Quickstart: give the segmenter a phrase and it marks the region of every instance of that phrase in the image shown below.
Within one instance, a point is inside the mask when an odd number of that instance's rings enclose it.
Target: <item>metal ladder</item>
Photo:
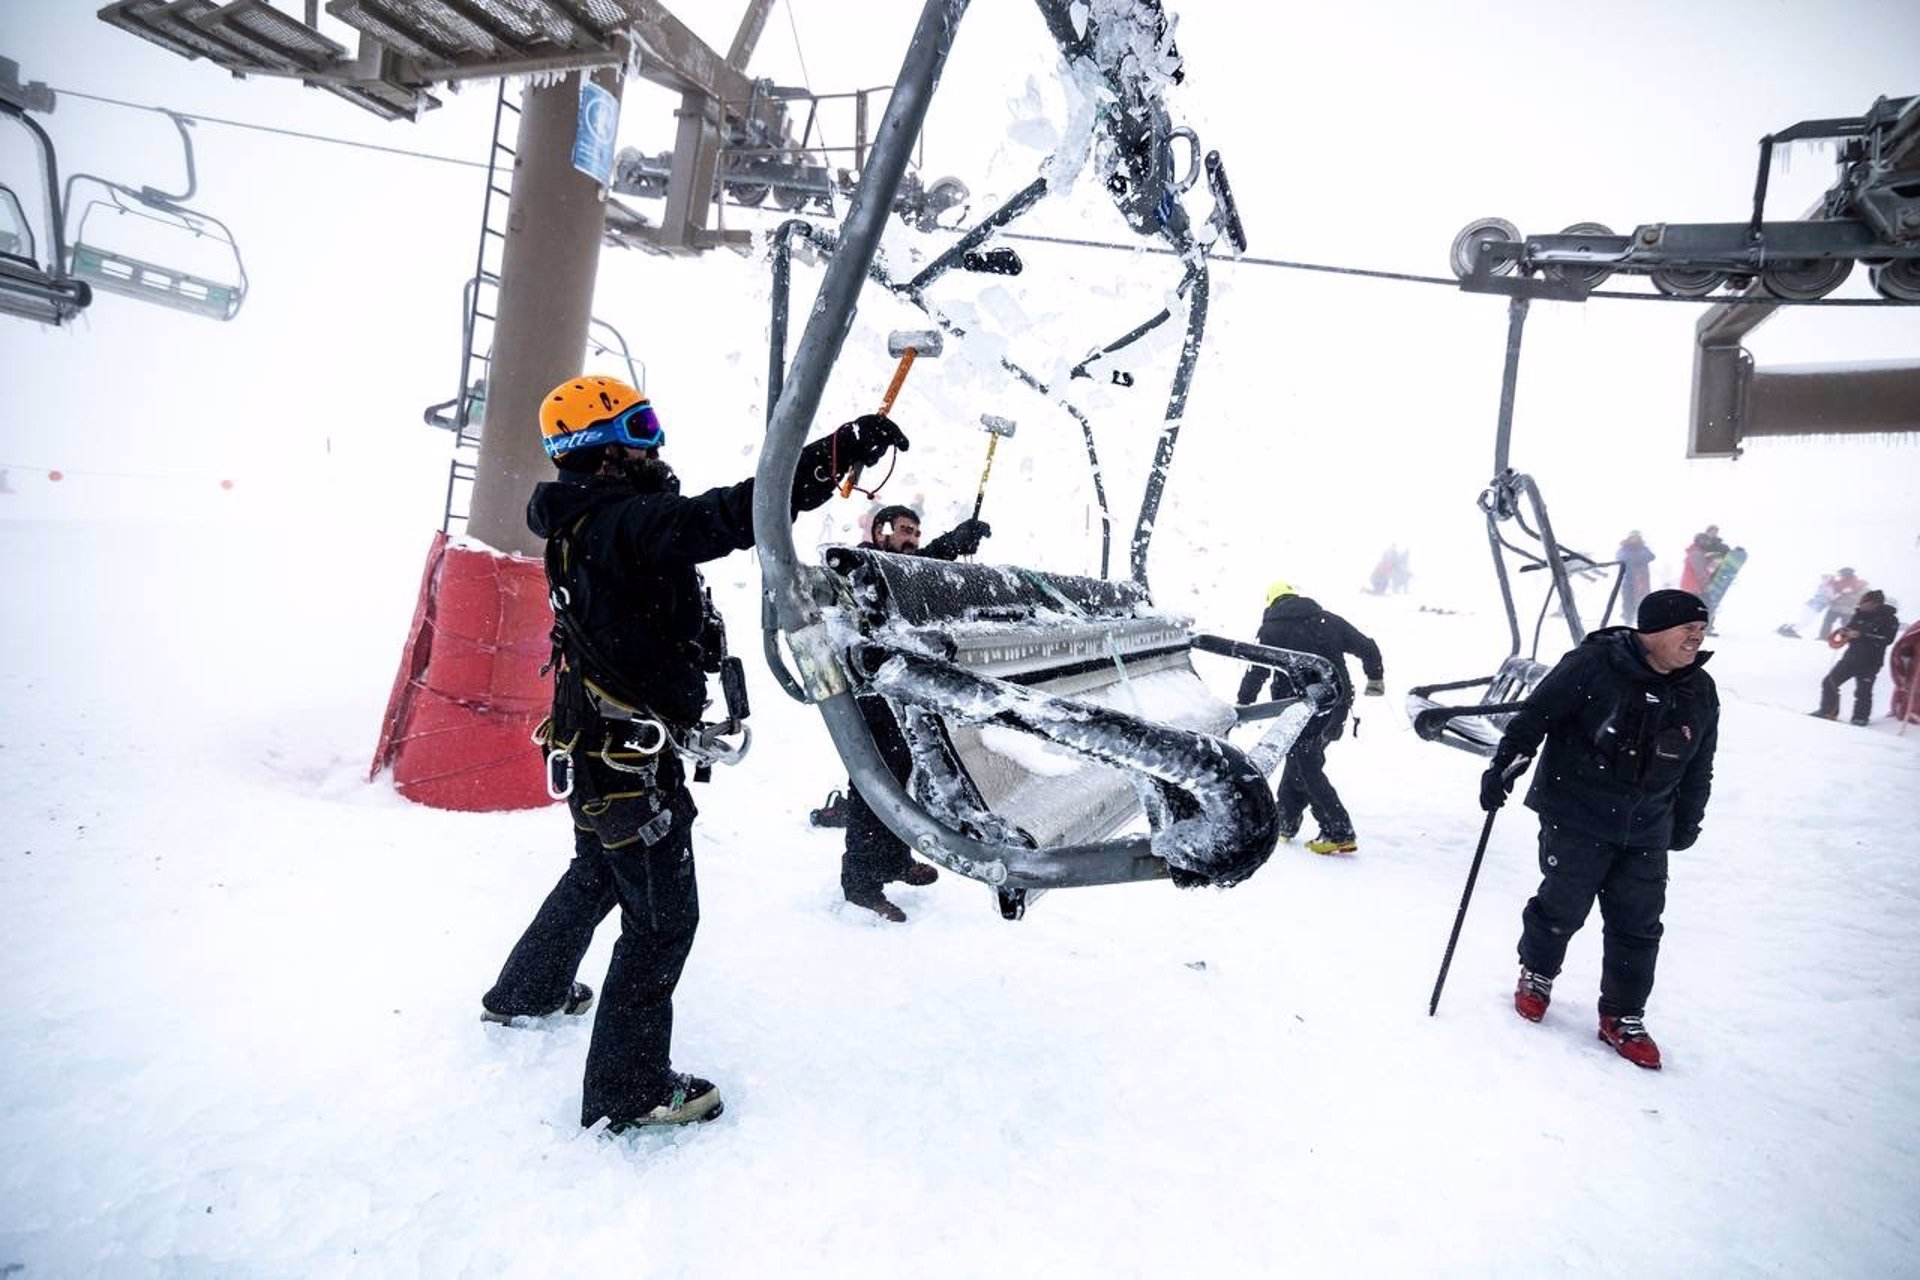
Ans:
[[[449,468],[442,531],[451,534],[453,522],[459,521],[463,528],[470,514],[473,483],[476,476],[506,238],[505,223],[510,204],[512,177],[517,154],[510,140],[517,139],[522,106],[509,98],[508,79],[500,80],[475,269],[464,293],[463,346],[458,391],[454,408],[454,451]]]

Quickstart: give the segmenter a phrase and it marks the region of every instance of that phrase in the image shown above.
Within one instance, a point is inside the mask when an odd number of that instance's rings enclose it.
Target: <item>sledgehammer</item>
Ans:
[[[909,371],[917,357],[939,358],[943,351],[943,335],[937,330],[918,331],[894,331],[889,334],[887,346],[888,354],[900,358],[895,373],[878,410],[883,417],[889,413]],[[863,469],[857,464],[847,474],[839,491],[842,498],[850,497]]]
[[[972,515],[973,520],[979,518],[984,498],[984,493],[990,474],[998,441],[1001,437],[1009,437],[1015,432],[1016,426],[1015,420],[984,413],[981,418],[982,426],[991,434],[985,464],[976,494],[976,500]]]

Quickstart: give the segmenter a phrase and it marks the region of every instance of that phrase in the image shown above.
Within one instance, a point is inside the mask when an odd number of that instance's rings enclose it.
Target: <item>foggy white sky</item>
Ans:
[[[1920,10],[1900,3],[1538,5],[1282,7],[1198,0],[1173,5],[1189,80],[1169,97],[1174,114],[1227,160],[1255,255],[1439,274],[1462,223],[1497,214],[1527,229],[1745,217],[1759,135],[1802,119],[1862,112],[1877,95],[1914,93]],[[222,327],[107,296],[69,332],[0,325],[0,465],[185,472],[301,466],[324,452],[420,469],[421,527],[437,522],[444,439],[416,426],[420,407],[450,395],[457,358],[459,284],[471,271],[480,171],[206,125],[196,128],[202,205],[234,227],[255,286],[240,320]],[[1209,547],[1267,548],[1280,502],[1292,566],[1252,557],[1245,589],[1282,574],[1357,581],[1388,540],[1427,546],[1416,567],[1483,575],[1485,546],[1471,501],[1488,476],[1505,319],[1503,303],[1454,291],[1223,265],[1163,537]],[[1844,559],[1920,604],[1920,519],[1912,508],[1920,445],[1908,442],[1759,442],[1739,464],[1682,460],[1695,307],[1599,302],[1534,308],[1522,372],[1513,461],[1540,479],[1566,541],[1603,552],[1630,526],[1645,529],[1669,568],[1689,533],[1710,520],[1755,551],[1749,590],[1802,597],[1811,575]],[[484,156],[491,86],[473,86],[416,125],[386,124],[328,95],[269,80],[236,81],[106,27],[86,5],[10,5],[0,43],[28,77],[69,89],[448,155]],[[1008,139],[1030,85],[1043,109],[1058,107],[1053,51],[1030,5],[977,0],[962,27],[927,129],[927,171],[960,175],[984,206],[1029,179],[1039,156]],[[781,0],[750,70],[831,92],[891,81],[918,8]],[[179,177],[177,147],[165,118],[65,97],[49,120],[63,166],[166,187]],[[1920,314],[1812,309],[1777,315],[1749,341],[1761,364],[1910,357],[1920,350]],[[686,270],[610,253],[598,306],[642,345],[669,314]],[[648,85],[629,87],[621,140],[654,152],[670,145],[674,99]],[[75,387],[105,392],[110,415],[138,405],[140,432],[46,432],[72,414]],[[1776,181],[1771,213],[1789,217],[1830,182],[1831,164],[1805,153]],[[715,346],[737,353],[737,377],[758,384],[765,304],[751,300]],[[730,39],[738,5],[681,6],[687,21],[713,45]],[[1133,268],[1123,256],[1061,255],[1078,281]],[[1062,332],[1059,354],[1075,355],[1118,334],[1149,310],[1106,333]],[[1099,239],[1127,239],[1117,217],[1073,226]],[[759,422],[743,394],[739,441],[749,451]],[[649,360],[650,379],[673,378],[671,363]],[[1868,296],[1862,270],[1839,296]]]

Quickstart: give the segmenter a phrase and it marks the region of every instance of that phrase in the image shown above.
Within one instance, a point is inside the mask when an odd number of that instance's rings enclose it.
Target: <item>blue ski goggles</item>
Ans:
[[[543,444],[549,457],[557,457],[577,449],[622,445],[645,449],[658,449],[664,445],[664,431],[648,400],[643,398],[614,417],[593,424],[583,430],[543,438]]]

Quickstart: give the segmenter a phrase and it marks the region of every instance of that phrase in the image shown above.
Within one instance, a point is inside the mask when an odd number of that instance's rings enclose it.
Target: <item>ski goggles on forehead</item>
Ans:
[[[596,423],[580,431],[545,439],[545,445],[550,456],[578,449],[617,445],[624,445],[645,449],[658,449],[664,445],[664,431],[648,400],[643,399],[613,417]]]

